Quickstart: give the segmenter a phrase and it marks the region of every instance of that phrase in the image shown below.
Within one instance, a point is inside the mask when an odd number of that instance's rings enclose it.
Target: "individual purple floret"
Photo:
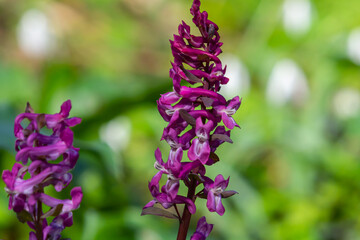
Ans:
[[[202,177],[206,180],[205,181],[204,183],[205,187],[204,191],[207,196],[207,207],[210,212],[217,212],[221,216],[225,213],[225,209],[222,203],[222,198],[227,198],[237,193],[234,191],[223,191],[227,188],[229,181],[230,176],[226,181],[220,173],[215,179],[215,181],[214,181],[207,177]]]
[[[171,49],[174,60],[171,64],[170,74],[173,84],[173,91],[163,94],[157,102],[159,113],[168,124],[165,128],[161,140],[165,140],[170,146],[169,156],[165,162],[159,149],[155,151],[155,167],[158,171],[149,183],[149,189],[153,198],[144,208],[142,215],[150,214],[179,219],[180,223],[177,240],[186,240],[191,217],[196,212],[195,201],[198,197],[207,199],[206,205],[209,211],[224,215],[225,209],[221,199],[235,195],[236,191],[225,191],[230,181],[219,174],[213,181],[209,176],[205,176],[207,166],[213,165],[220,160],[215,152],[219,146],[225,142],[233,143],[230,137],[231,130],[239,126],[233,118],[241,103],[241,99],[237,96],[227,101],[219,92],[221,85],[228,83],[229,79],[225,75],[226,69],[217,56],[222,52],[220,38],[217,25],[208,19],[207,11],[200,12],[200,0],[194,0],[190,12],[193,16],[193,21],[201,35],[197,36],[191,34],[190,26],[183,22],[178,27],[178,35],[174,35],[174,40],[170,40]],[[207,224],[204,216],[199,221],[197,229],[191,239],[206,239],[212,229],[212,224]],[[181,185],[187,187],[188,191],[186,196],[179,195]],[[163,175],[167,177],[165,184],[160,188],[160,182]],[[184,205],[183,215],[179,214],[178,204]],[[197,187],[201,187],[200,191],[196,192]],[[185,160],[186,155],[190,161]]]
[[[52,184],[58,193],[67,186],[72,181],[72,174],[68,172],[73,169],[78,159],[78,154],[79,148],[73,147],[73,131],[69,128],[82,122],[80,118],[68,118],[71,107],[71,101],[69,100],[62,104],[60,113],[52,114],[36,114],[28,103],[25,112],[17,116],[15,120],[14,132],[16,139],[15,148],[17,152],[16,157],[16,162],[11,171],[5,169],[2,174],[2,178],[6,185],[5,189],[9,196],[9,209],[13,209],[16,213],[19,221],[27,223],[32,230],[29,235],[29,240],[45,240],[52,239],[56,240],[60,239],[62,231],[73,224],[72,215],[72,211],[78,208],[82,199],[83,195],[80,187],[74,187],[71,191],[71,200],[62,200],[54,198],[44,193],[44,188]],[[43,205],[50,207],[49,211],[43,213]],[[53,218],[51,222],[49,218]],[[28,123],[26,126],[26,119]]]
[[[213,224],[209,224],[206,222],[206,218],[204,216],[200,218],[197,224],[197,227],[195,233],[192,235],[190,240],[205,240],[208,236],[212,230],[213,228]]]

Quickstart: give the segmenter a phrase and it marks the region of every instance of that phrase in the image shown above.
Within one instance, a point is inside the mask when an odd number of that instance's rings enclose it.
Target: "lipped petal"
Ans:
[[[43,182],[51,173],[51,169],[49,168],[46,169],[37,175],[32,177],[29,179],[25,180],[17,179],[17,180],[14,184],[14,186],[13,191],[17,193],[32,194],[33,192],[34,187]]]
[[[67,147],[71,147],[73,144],[74,133],[73,132],[70,128],[67,128],[63,130],[60,135],[61,140],[65,143]]]
[[[196,232],[191,236],[191,240],[204,240],[208,237],[211,232],[213,228],[213,224],[209,224],[206,222],[206,218],[204,216],[200,218],[197,224]]]
[[[48,114],[50,115],[45,115],[46,126],[50,129],[52,129],[56,127],[60,121],[61,121],[65,118],[60,114],[54,114],[52,115]]]
[[[83,197],[83,195],[81,187],[75,187],[71,190],[70,194],[72,198],[73,206],[76,210],[79,207]]]
[[[209,211],[211,212],[215,212],[216,210],[215,196],[214,195],[210,190],[207,195],[207,205],[206,205]]]
[[[204,124],[201,118],[200,117],[196,119],[196,134],[199,138],[201,141],[205,141],[209,139],[210,130],[211,131],[212,131],[214,127],[214,124],[212,120],[209,120]]]
[[[173,91],[174,92],[169,92],[161,95],[160,99],[159,100],[160,103],[166,105],[174,104],[175,103],[179,101],[181,97],[175,92]]]
[[[176,149],[180,147],[179,140],[176,131],[172,128],[168,128],[170,129],[164,129],[163,134],[161,140],[166,140],[166,141],[170,146],[172,148]]]
[[[162,188],[162,192],[168,195],[170,201],[174,200],[177,195],[179,188],[179,180],[168,179],[166,183]]]
[[[196,212],[196,207],[193,201],[190,199],[183,196],[178,195],[174,200],[174,203],[180,203],[178,204],[185,203],[187,205],[188,209],[191,214],[195,214]]]
[[[228,102],[226,109],[231,110],[235,110],[235,111],[239,109],[237,108],[239,108],[241,104],[241,100],[239,100],[239,96],[237,96],[235,97]]]
[[[171,149],[170,151],[168,160],[165,165],[165,168],[169,170],[174,173],[178,172],[181,166],[180,162],[181,162],[183,154],[183,151],[181,147],[175,150]]]
[[[157,162],[160,166],[164,166],[164,163],[162,157],[161,151],[158,147],[155,151],[155,158]]]
[[[77,117],[72,117],[74,118],[68,118],[64,120],[65,124],[70,127],[76,126],[77,125],[81,123],[82,119]]]
[[[185,150],[189,149],[190,145],[190,140],[194,138],[196,134],[195,135],[195,131],[193,128],[191,129],[182,135],[179,139],[180,140],[178,140],[181,145],[183,150]]]
[[[72,199],[70,201],[69,199],[63,200],[54,198],[46,194],[42,193],[38,194],[37,197],[40,200],[46,205],[51,207],[55,207],[60,204],[63,204],[62,211],[61,209],[61,214],[68,213],[78,208],[82,199],[83,195],[83,194],[80,187],[76,187],[72,189],[71,194]]]
[[[69,113],[72,107],[71,102],[71,100],[69,100],[65,101],[61,106],[61,109],[60,114],[61,114],[63,118],[67,118],[69,115]]]
[[[20,195],[17,195],[13,197],[12,208],[15,212],[20,212],[24,209],[26,202],[26,195],[22,194],[18,194]]]
[[[155,174],[151,181],[150,181],[148,186],[151,193],[153,197],[154,197],[159,194],[159,182],[162,176],[163,172],[161,171],[160,171],[156,174]]]
[[[175,110],[169,122],[169,126],[174,125],[176,125],[176,123],[183,122],[185,122],[181,117],[178,110]]]
[[[17,163],[15,163],[12,169],[12,171],[6,170],[4,170],[2,174],[2,178],[6,185],[10,190],[13,190],[16,179],[21,168],[23,168],[23,166],[21,164]]]
[[[206,163],[210,155],[210,146],[208,141],[203,142],[198,139],[194,139],[190,148],[189,147],[188,155],[189,159],[193,161],[195,160],[199,160],[204,164]]]
[[[158,202],[156,200],[152,200],[146,204],[143,208],[144,209],[151,207],[152,207]]]
[[[46,146],[32,147],[27,147],[19,151],[16,156],[16,161],[20,162],[20,161],[25,164],[28,162],[28,158],[34,159],[41,156],[45,156],[48,160],[55,160],[62,154],[66,151],[67,147],[65,142],[61,141],[60,141],[55,144],[50,145]]]
[[[190,240],[205,240],[206,238],[201,234],[197,232],[196,232],[191,236]]]
[[[192,142],[192,143],[188,151],[188,158],[193,161],[197,160],[200,154],[200,153],[195,150],[197,150],[201,149],[200,148],[196,146],[199,144],[199,139],[194,139]]]
[[[70,211],[69,213],[65,213],[58,216],[54,218],[50,225],[45,227],[43,231],[44,240],[48,239],[57,240],[61,238],[61,232],[66,228],[64,227],[68,227],[72,226],[73,222],[72,214]]]
[[[226,112],[222,112],[221,117],[222,115],[222,120],[224,124],[227,128],[232,129],[235,127],[233,126],[237,126],[238,128],[238,125],[233,118],[227,115]]]
[[[227,185],[228,187],[229,182],[229,178],[225,180],[223,176],[220,174],[218,175],[217,175],[214,181],[214,186],[217,188],[221,188],[222,190],[226,189]]]
[[[224,214],[225,210],[225,209],[221,201],[221,197],[220,195],[218,196],[213,197],[215,198],[215,204],[216,211],[221,217]]]
[[[34,232],[30,232],[29,235],[29,240],[37,240],[36,234]]]
[[[180,95],[191,100],[196,100],[198,97],[203,96],[208,97],[214,99],[214,101],[217,101],[223,104],[227,103],[226,102],[225,98],[221,95],[215,92],[208,90],[200,88],[192,88],[184,86],[183,85],[180,89]]]

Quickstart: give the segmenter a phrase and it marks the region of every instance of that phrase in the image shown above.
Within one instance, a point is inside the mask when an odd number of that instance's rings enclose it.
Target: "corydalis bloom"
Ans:
[[[80,187],[74,187],[71,191],[71,200],[61,200],[51,197],[44,193],[44,187],[51,185],[59,192],[69,184],[72,179],[72,174],[68,172],[75,167],[78,157],[78,153],[79,149],[73,146],[73,131],[69,128],[81,123],[81,118],[68,118],[72,103],[68,100],[62,104],[60,112],[55,114],[41,114],[35,113],[28,103],[25,113],[18,115],[15,120],[14,132],[16,139],[15,148],[17,152],[16,157],[16,162],[11,171],[7,170],[3,171],[2,178],[6,185],[5,189],[9,196],[9,209],[13,209],[17,214],[20,221],[25,222],[36,232],[30,232],[29,239],[60,239],[62,230],[67,227],[72,225],[72,211],[79,207],[83,195]],[[42,204],[49,206],[50,210],[44,214],[42,208]],[[51,223],[48,223],[46,217],[55,216]],[[26,119],[29,123],[24,127]],[[49,130],[52,134],[46,134]],[[61,160],[56,161],[60,156]],[[30,177],[25,177],[27,173]]]
[[[226,181],[223,176],[220,174],[215,179],[213,182],[210,178],[204,177],[205,181],[204,183],[205,187],[204,192],[207,193],[207,208],[208,208],[210,212],[216,212],[220,215],[224,215],[225,209],[222,203],[222,198],[227,198],[237,193],[234,191],[225,191],[229,183],[229,177]]]
[[[208,236],[212,230],[213,228],[213,224],[209,224],[206,222],[206,218],[204,216],[200,218],[197,224],[197,227],[195,233],[192,235],[190,240],[205,240]]]
[[[187,231],[187,227],[181,228],[185,221],[184,216],[188,218],[196,211],[194,202],[197,197],[207,199],[207,206],[210,211],[223,215],[225,211],[221,199],[232,195],[237,192],[225,190],[230,180],[225,180],[222,175],[218,175],[213,182],[207,175],[205,167],[215,164],[219,159],[215,152],[218,147],[225,142],[233,143],[230,137],[230,131],[238,126],[233,117],[240,106],[241,100],[238,96],[228,101],[219,93],[221,86],[230,80],[225,76],[226,68],[217,56],[222,52],[218,25],[208,19],[207,11],[200,12],[200,0],[194,0],[190,12],[193,16],[193,21],[201,35],[197,36],[191,34],[190,26],[183,22],[178,26],[178,35],[174,35],[174,40],[170,40],[171,48],[174,60],[171,64],[170,74],[173,84],[173,91],[163,94],[157,102],[159,113],[168,124],[165,128],[162,137],[170,146],[169,157],[165,163],[162,158],[160,150],[156,149],[155,156],[156,160],[155,167],[159,172],[154,176],[149,184],[150,191],[154,199],[147,204],[144,208],[143,214],[151,214],[169,217],[174,216],[156,207],[155,204],[161,204],[163,208],[167,209],[174,206],[177,211],[177,204],[186,204],[182,218],[177,212],[180,224],[178,239],[185,239],[186,235],[179,232]],[[205,218],[200,218],[198,225],[198,229],[191,239],[206,239],[213,226],[206,223]],[[188,194],[184,196],[179,195],[179,189],[181,180],[188,189]],[[159,183],[163,175],[167,175],[167,180],[164,186],[160,188]],[[196,193],[197,186],[202,186],[202,190]],[[190,161],[183,160],[183,155],[188,156]]]

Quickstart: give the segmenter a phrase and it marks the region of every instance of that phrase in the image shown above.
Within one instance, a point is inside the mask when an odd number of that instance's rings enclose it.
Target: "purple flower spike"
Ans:
[[[205,240],[211,232],[213,228],[213,224],[208,224],[206,221],[206,220],[205,216],[204,216],[200,218],[197,224],[197,227],[195,233],[192,235],[190,240]]]
[[[193,17],[192,21],[201,35],[193,35],[191,27],[182,21],[178,28],[178,34],[174,34],[174,39],[169,41],[173,57],[169,74],[173,84],[173,91],[163,94],[157,102],[159,113],[167,124],[163,132],[161,140],[165,140],[169,144],[170,150],[166,161],[163,160],[162,155],[158,148],[155,152],[155,167],[158,171],[151,180],[148,187],[153,198],[143,209],[142,215],[150,214],[177,219],[181,220],[177,240],[185,240],[191,216],[196,211],[195,202],[196,198],[207,198],[207,206],[210,212],[216,212],[220,215],[224,214],[225,210],[221,200],[237,193],[233,191],[225,191],[229,181],[218,175],[214,181],[206,176],[206,168],[219,162],[219,157],[215,152],[219,146],[225,142],[233,143],[230,137],[231,130],[239,126],[233,118],[241,103],[239,96],[227,101],[219,92],[221,86],[228,83],[229,79],[225,76],[227,68],[221,62],[219,56],[222,52],[220,39],[219,28],[216,24],[208,19],[207,11],[200,12],[200,0],[193,0],[190,12]],[[197,231],[190,238],[194,240],[205,239],[211,233],[212,225],[206,223],[205,216],[199,220]],[[179,188],[184,185],[188,190],[186,196],[179,195]],[[178,211],[177,204],[185,204],[182,216]],[[167,178],[166,183],[160,187],[160,180],[164,174]],[[173,212],[165,210],[173,207]],[[197,187],[203,187],[198,192]],[[186,155],[190,161],[186,161]],[[161,204],[162,208],[156,208]]]
[[[72,225],[72,211],[79,208],[83,195],[80,187],[74,187],[71,191],[72,200],[62,200],[54,198],[45,194],[44,188],[52,184],[56,191],[60,191],[66,187],[72,179],[72,174],[69,172],[75,165],[79,156],[78,152],[78,148],[73,147],[73,131],[69,128],[82,122],[80,118],[68,118],[72,103],[68,100],[62,104],[60,112],[55,114],[36,114],[28,103],[25,113],[18,115],[15,120],[14,133],[16,138],[15,147],[17,152],[16,157],[16,162],[11,171],[7,170],[3,171],[2,178],[6,185],[5,189],[9,196],[9,209],[13,209],[17,214],[18,219],[22,222],[26,222],[35,231],[29,232],[29,239],[37,240],[60,239],[64,228]],[[41,133],[41,129],[45,127],[52,132],[49,136]],[[24,119],[29,120],[29,124],[24,128],[21,124]],[[44,213],[41,205],[47,205],[51,209]],[[49,225],[46,219],[51,216],[55,217]],[[61,156],[61,160],[57,159]]]

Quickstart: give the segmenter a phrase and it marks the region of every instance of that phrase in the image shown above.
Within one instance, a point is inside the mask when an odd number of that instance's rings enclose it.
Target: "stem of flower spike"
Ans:
[[[36,232],[36,236],[38,240],[42,240],[43,238],[43,229],[41,215],[42,217],[42,202],[38,200],[37,205],[37,211],[35,225]]]
[[[42,203],[39,199],[37,202],[37,206],[36,211],[37,211],[34,216],[35,216],[35,223],[34,221],[35,229],[35,233],[38,240],[42,240],[43,238],[43,223],[41,217],[43,212],[42,211]],[[44,193],[44,189],[43,186],[40,185],[37,191],[37,192],[42,193]],[[38,142],[36,139],[34,146],[36,147],[38,146]],[[41,170],[37,169],[35,174],[39,174]]]
[[[186,238],[192,214],[190,212],[187,206],[188,205],[185,205],[178,232],[177,240],[186,240]],[[189,185],[187,197],[193,201],[194,203],[195,201],[195,192],[197,184],[197,180],[193,178],[192,177]]]

